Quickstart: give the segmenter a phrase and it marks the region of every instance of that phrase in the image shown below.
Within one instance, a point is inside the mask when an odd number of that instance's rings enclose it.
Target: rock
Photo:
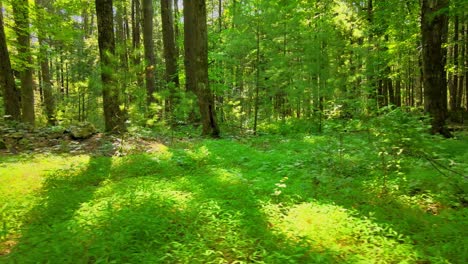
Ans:
[[[86,122],[84,122],[77,125],[73,126],[72,125],[69,129],[70,134],[73,139],[85,139],[89,138],[94,134],[97,132],[95,127],[90,123]]]

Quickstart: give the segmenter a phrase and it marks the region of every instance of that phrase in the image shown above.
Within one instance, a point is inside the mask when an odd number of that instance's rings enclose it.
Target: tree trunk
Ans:
[[[16,121],[21,121],[21,113],[19,97],[19,92],[16,87],[12,69],[11,68],[11,64],[5,36],[3,17],[3,12],[0,12],[0,87],[3,91],[3,95],[5,114],[10,119]],[[3,9],[0,1],[0,10]]]
[[[17,35],[18,47],[17,49],[20,56],[21,66],[20,74],[21,88],[21,96],[22,118],[23,122],[28,123],[33,126],[35,122],[33,78],[32,62],[29,27],[29,12],[28,10],[29,6],[27,0],[17,0],[12,3],[15,23],[15,31]]]
[[[463,40],[461,44],[460,76],[459,81],[459,88],[458,93],[459,103],[458,108],[463,108],[463,98],[465,98],[466,106],[466,110],[468,113],[468,93],[467,95],[468,89],[468,21],[466,21],[466,15],[463,16],[464,23],[462,23],[461,36]],[[464,89],[464,82],[466,85],[466,89]]]
[[[133,63],[136,65],[140,65],[141,59],[140,53],[141,41],[141,35],[140,31],[141,21],[141,13],[140,0],[132,0],[132,10],[131,14],[132,20],[132,45],[134,57],[133,58]],[[143,85],[143,78],[140,72],[137,72],[137,74],[136,78],[138,87],[142,87]],[[130,101],[132,100],[130,97]]]
[[[255,136],[257,133],[258,114],[259,106],[259,100],[260,78],[260,23],[261,22],[257,21],[256,30],[256,65],[255,86],[255,90],[254,111],[254,117],[253,132]],[[258,16],[258,12],[256,15]]]
[[[44,101],[45,111],[49,125],[56,125],[55,112],[55,101],[53,96],[52,87],[51,77],[49,65],[48,53],[46,39],[46,35],[44,31],[44,24],[40,25],[44,20],[45,4],[45,0],[36,0],[37,11],[38,31],[38,38],[40,49],[40,53],[38,57],[40,64],[42,84],[42,88]]]
[[[184,26],[185,34],[184,39],[186,58],[185,57],[187,82],[194,87],[187,86],[194,90],[197,96],[199,109],[202,123],[202,135],[214,137],[219,137],[220,132],[217,123],[214,104],[214,98],[209,86],[208,75],[208,49],[207,28],[206,5],[205,0],[184,0]]]
[[[143,0],[143,37],[144,43],[145,65],[145,76],[146,82],[147,102],[147,106],[150,106],[151,104],[156,102],[154,95],[156,91],[155,76],[155,57],[154,53],[153,30],[153,5],[152,0]]]
[[[425,111],[431,115],[432,119],[431,126],[432,126],[431,133],[439,133],[447,137],[452,136],[446,127],[445,123],[447,116],[447,84],[445,67],[447,51],[443,45],[447,42],[448,24],[448,16],[449,0],[422,0],[421,19],[422,40],[423,54],[423,72]]]
[[[459,37],[459,20],[458,16],[455,16],[454,21],[453,44],[454,42],[453,49],[453,62],[454,70],[451,83],[450,86],[450,110],[452,111],[456,111],[457,109],[458,102],[457,101],[459,100],[457,96],[458,94],[458,65],[459,47],[458,43]]]
[[[465,32],[466,28],[464,23],[462,23],[462,27],[460,31],[461,35],[460,37],[462,40],[461,44],[460,57],[460,63],[458,69],[459,77],[458,81],[458,85],[457,98],[458,98],[456,108],[458,109],[462,108],[463,91],[463,87],[464,81],[466,77],[464,71],[465,67],[467,67],[468,65],[465,65],[466,61],[465,50],[466,43],[467,41]]]
[[[112,62],[112,56],[115,55],[115,41],[114,34],[113,11],[112,0],[95,0],[98,26],[98,39],[101,64],[101,73],[103,96],[103,104],[105,123],[105,130],[108,132],[115,132],[117,133],[125,131],[125,113],[120,108],[119,91],[114,75],[113,77],[115,66]]]
[[[176,50],[176,45],[174,33],[174,24],[172,8],[172,1],[164,0],[160,0],[161,8],[161,14],[163,34],[164,53],[166,69],[165,76],[166,83],[167,83],[169,88],[170,94],[169,100],[167,102],[168,108],[167,106],[169,112],[172,112],[174,104],[175,96],[175,89],[179,87],[179,82],[177,65]]]
[[[174,0],[174,23],[174,30],[175,48],[175,53],[176,61],[178,61],[180,53],[179,48],[179,35],[180,37],[179,27],[180,17],[178,4],[178,0]]]
[[[395,104],[397,107],[401,107],[401,81],[399,78],[396,80],[395,87]]]

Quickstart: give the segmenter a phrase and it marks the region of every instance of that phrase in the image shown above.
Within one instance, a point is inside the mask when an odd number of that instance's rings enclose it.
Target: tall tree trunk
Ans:
[[[166,82],[168,85],[170,92],[170,96],[167,102],[168,108],[167,106],[169,112],[172,112],[174,104],[176,87],[177,89],[179,86],[179,81],[177,65],[176,50],[176,45],[174,33],[174,24],[172,8],[172,1],[164,0],[160,0],[161,8],[161,14],[163,34],[164,53],[166,69],[165,76]]]
[[[451,111],[456,111],[457,109],[458,102],[457,101],[459,100],[457,96],[458,94],[458,76],[459,46],[458,42],[459,38],[459,17],[455,15],[454,21],[453,44],[454,42],[453,49],[453,62],[454,70],[452,78],[450,85],[450,107]]]
[[[55,101],[53,96],[52,87],[51,77],[49,65],[49,59],[47,46],[46,39],[46,34],[44,31],[44,24],[40,25],[44,20],[44,14],[46,5],[44,0],[36,0],[37,11],[38,29],[38,38],[40,49],[40,54],[38,57],[40,64],[40,70],[42,82],[42,88],[44,101],[43,101],[48,122],[49,125],[56,125],[55,112]]]
[[[141,44],[141,11],[140,0],[132,0],[132,10],[131,14],[132,22],[132,37],[133,59],[133,64],[139,67],[141,60],[140,50]],[[138,70],[136,76],[137,83],[137,87],[143,87],[143,77]],[[130,95],[129,101],[132,102],[132,95]]]
[[[175,48],[175,53],[176,61],[178,61],[180,53],[179,48],[179,39],[180,35],[179,28],[180,16],[179,11],[178,0],[174,0],[174,11],[173,9],[174,15],[174,30]]]
[[[17,35],[18,47],[17,49],[20,56],[21,66],[20,74],[21,88],[21,95],[22,117],[23,122],[29,123],[30,125],[34,126],[35,121],[33,77],[32,62],[29,27],[29,7],[28,0],[16,0],[12,2],[15,24],[16,25],[15,30]]]
[[[467,58],[466,53],[466,48],[468,44],[467,33],[468,29],[465,24],[466,23],[462,23],[461,34],[461,39],[463,40],[461,43],[460,60],[459,71],[460,77],[459,75],[458,94],[458,99],[459,97],[457,108],[462,108],[462,102],[464,91],[463,83],[466,81],[468,85],[468,77],[466,74],[468,70],[467,68],[468,66]],[[465,100],[468,100],[465,95]],[[468,111],[468,107],[466,110]]]
[[[257,133],[258,114],[259,108],[259,100],[260,78],[260,21],[257,21],[256,30],[256,68],[255,85],[255,89],[254,110],[254,117],[253,132],[255,136]],[[256,15],[258,16],[258,12]]]
[[[21,119],[21,111],[19,97],[19,92],[16,87],[8,50],[7,46],[5,33],[4,28],[3,16],[3,12],[0,11],[0,87],[3,91],[3,96],[5,113],[11,120],[20,121]],[[0,10],[3,9],[0,0]]]
[[[395,86],[395,103],[397,107],[401,107],[401,81],[399,77],[396,81]]]
[[[116,38],[117,50],[119,57],[120,63],[120,67],[123,72],[122,74],[126,74],[128,70],[128,62],[127,41],[127,37],[126,18],[127,14],[126,13],[126,3],[123,1],[117,5],[116,12]],[[125,80],[122,83],[123,86],[126,86]]]
[[[432,119],[431,126],[432,126],[431,133],[439,133],[449,138],[451,135],[447,128],[445,123],[447,116],[447,84],[445,67],[447,51],[443,45],[447,42],[448,24],[448,16],[449,0],[422,0],[421,19],[422,40],[423,54],[423,73],[424,91],[425,111],[431,115]]]
[[[146,83],[147,101],[147,105],[150,106],[151,104],[156,102],[154,95],[156,91],[155,76],[155,57],[154,53],[153,30],[153,5],[152,0],[143,0],[143,37],[144,43],[145,65],[145,75]]]
[[[219,137],[220,131],[216,119],[213,94],[209,87],[208,74],[208,49],[207,26],[206,4],[204,0],[184,0],[184,30],[186,35],[184,37],[186,58],[186,74],[188,82],[194,87],[188,87],[194,90],[196,94],[202,123],[202,135],[214,137]]]
[[[125,112],[120,109],[120,103],[118,86],[114,76],[113,77],[115,66],[112,62],[112,56],[115,55],[115,41],[114,34],[113,11],[112,0],[95,0],[97,20],[98,24],[98,39],[101,64],[101,73],[103,96],[103,104],[105,123],[105,130],[108,132],[117,132],[117,133],[125,131]]]

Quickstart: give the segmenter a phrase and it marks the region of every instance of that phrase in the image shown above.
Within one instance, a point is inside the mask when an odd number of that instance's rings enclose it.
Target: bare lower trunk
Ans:
[[[165,79],[167,84],[169,88],[170,94],[169,100],[167,100],[167,111],[172,112],[175,101],[175,92],[177,87],[179,87],[179,81],[177,65],[176,49],[176,45],[174,31],[174,22],[172,8],[172,1],[164,0],[160,0],[161,8],[161,15],[163,31],[163,35],[164,53],[166,70],[165,75]]]
[[[220,132],[216,118],[213,94],[209,86],[208,75],[208,47],[205,0],[184,0],[184,22],[185,36],[186,70],[187,82],[190,82],[188,88],[194,90],[197,96],[199,109],[202,123],[202,135],[214,137],[219,137]]]
[[[422,34],[423,56],[423,71],[424,93],[425,111],[429,113],[432,117],[431,130],[432,134],[439,133],[447,137],[451,136],[445,124],[447,116],[447,84],[445,67],[447,51],[443,45],[447,42],[448,24],[448,19],[447,12],[449,5],[449,0],[422,0],[422,11],[421,24]]]
[[[156,101],[154,94],[156,92],[155,73],[155,57],[154,53],[153,32],[153,5],[152,0],[143,0],[143,39],[144,43],[145,65],[145,75],[146,83],[147,101],[147,105],[149,106]]]
[[[96,0],[96,11],[98,23],[98,38],[101,63],[101,73],[103,96],[103,103],[105,123],[105,130],[108,132],[117,132],[117,133],[125,131],[125,112],[120,109],[119,91],[114,75],[113,77],[115,66],[112,62],[112,57],[115,53],[115,47],[113,15],[113,11],[112,0]]]

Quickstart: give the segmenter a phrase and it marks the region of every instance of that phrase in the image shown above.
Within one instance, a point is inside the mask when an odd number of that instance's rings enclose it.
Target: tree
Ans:
[[[447,81],[445,68],[447,51],[443,45],[447,42],[448,24],[448,16],[449,0],[422,0],[421,13],[422,52],[423,62],[423,74],[425,110],[432,116],[431,128],[431,132],[435,134],[439,133],[447,137],[452,136],[446,127],[445,123],[447,116]]]
[[[105,123],[105,130],[108,132],[121,132],[125,131],[125,112],[120,107],[120,93],[115,79],[113,71],[115,67],[112,59],[115,54],[115,47],[113,15],[113,9],[112,0],[95,0],[98,29],[98,38],[100,58],[101,68],[101,74],[103,98],[103,104]]]
[[[214,137],[219,137],[220,132],[216,118],[213,94],[209,87],[208,74],[208,43],[207,26],[206,5],[205,0],[184,0],[184,36],[185,58],[187,90],[195,92],[201,117],[202,127],[202,135]]]
[[[15,83],[8,50],[6,40],[3,17],[2,7],[0,1],[0,87],[3,91],[3,97],[4,103],[5,115],[10,116],[11,120],[20,121],[21,117],[21,113],[19,97],[19,92],[16,87]]]
[[[143,34],[145,65],[146,88],[147,96],[147,105],[150,106],[151,104],[156,102],[154,95],[155,90],[156,92],[155,69],[156,64],[155,61],[154,49],[153,36],[153,5],[152,0],[143,0]]]
[[[40,48],[40,52],[38,58],[40,64],[40,68],[42,84],[42,88],[44,101],[45,111],[49,125],[56,125],[55,112],[55,101],[53,96],[50,70],[49,63],[48,49],[46,41],[46,34],[44,30],[43,24],[42,24],[45,18],[45,14],[44,14],[47,1],[41,0],[36,0],[37,12],[38,35],[38,39]]]
[[[13,11],[15,23],[15,31],[17,36],[18,54],[21,63],[20,68],[21,94],[22,121],[34,126],[35,121],[34,100],[34,92],[33,77],[32,62],[30,38],[29,27],[29,7],[28,0],[15,0],[13,3]]]
[[[173,107],[175,94],[175,88],[179,88],[179,82],[177,62],[176,51],[176,46],[174,30],[174,22],[172,9],[172,1],[164,0],[160,0],[161,8],[161,14],[163,34],[164,54],[166,69],[165,78],[166,82],[169,86],[170,90],[170,97],[168,101],[169,109],[170,111]]]

